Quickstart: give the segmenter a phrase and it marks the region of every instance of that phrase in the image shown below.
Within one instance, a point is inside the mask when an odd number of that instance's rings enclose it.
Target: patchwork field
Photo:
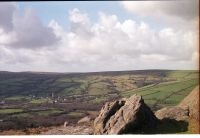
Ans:
[[[86,73],[73,73],[69,74],[59,73],[44,73],[24,72],[20,73],[6,72],[0,72],[0,131],[11,129],[23,129],[33,127],[58,125],[63,124],[64,121],[69,121],[70,123],[74,123],[82,117],[95,114],[102,106],[107,101],[109,101],[124,97],[128,97],[134,94],[141,95],[147,104],[154,110],[156,110],[168,106],[177,105],[185,97],[190,93],[193,88],[199,84],[199,72],[190,70],[185,71],[183,70],[179,71],[163,70],[141,70],[137,71],[128,71],[108,72]]]

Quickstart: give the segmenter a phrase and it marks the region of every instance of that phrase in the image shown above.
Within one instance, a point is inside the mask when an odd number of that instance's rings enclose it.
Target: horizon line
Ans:
[[[54,71],[56,72],[50,71],[12,71],[0,70],[0,72],[4,72],[19,73],[56,73],[67,74],[65,73],[71,74],[82,73],[80,74],[85,73],[97,73],[112,72],[122,72],[137,71],[199,71],[199,69],[137,69],[135,70],[110,70],[94,71],[83,71],[77,72],[79,71],[69,72],[64,72]]]

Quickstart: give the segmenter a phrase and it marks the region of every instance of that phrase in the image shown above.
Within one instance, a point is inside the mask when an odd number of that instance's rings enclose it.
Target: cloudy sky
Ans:
[[[37,71],[60,72],[84,72],[97,71],[120,70],[157,69],[197,69],[198,57],[198,10],[198,0],[178,0],[174,1],[123,1],[99,2],[95,1],[83,2],[22,2],[12,3],[0,2],[0,70],[13,71]]]

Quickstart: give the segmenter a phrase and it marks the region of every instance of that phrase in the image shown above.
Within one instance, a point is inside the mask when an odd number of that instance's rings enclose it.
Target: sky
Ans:
[[[199,19],[198,10],[198,0],[178,0],[174,1],[88,1],[84,2],[79,1],[51,2],[0,2],[0,71],[13,71],[17,72],[24,71],[59,72],[86,72],[107,71],[130,70],[157,69],[175,69],[190,70],[197,69],[198,57],[198,23]]]

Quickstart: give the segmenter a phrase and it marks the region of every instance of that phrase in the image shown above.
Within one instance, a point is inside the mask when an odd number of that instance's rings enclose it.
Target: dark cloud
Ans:
[[[54,45],[58,40],[53,32],[52,28],[47,27],[42,24],[40,20],[32,10],[28,9],[27,11],[26,9],[24,16],[18,16],[14,18],[14,27],[17,37],[17,41],[11,44],[13,46],[23,47],[36,48],[41,47]]]
[[[163,12],[169,15],[170,15],[174,16],[179,17],[185,20],[191,20],[198,16],[198,1],[196,0],[179,0],[177,1],[165,2],[161,5],[162,9]]]
[[[122,4],[126,10],[127,10],[136,14],[144,16],[151,16],[156,17],[160,19],[172,20],[176,20],[173,18],[167,18],[170,17],[180,18],[187,21],[190,20],[195,19],[198,15],[198,0],[169,0],[167,1],[126,1],[122,2]]]
[[[1,2],[0,5],[0,28],[1,26],[4,30],[5,31],[11,31],[13,27],[12,21],[13,17],[13,14],[16,9],[15,5],[14,4],[14,3]]]

